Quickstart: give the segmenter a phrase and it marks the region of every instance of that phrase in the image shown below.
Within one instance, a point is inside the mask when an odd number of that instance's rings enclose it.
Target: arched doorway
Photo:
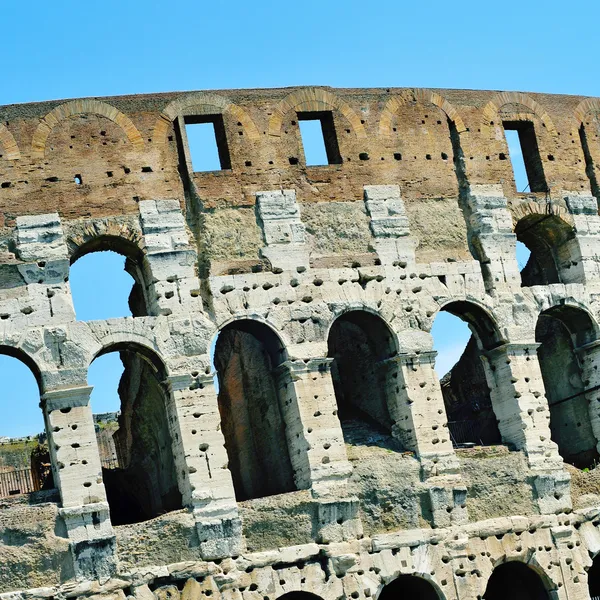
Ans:
[[[378,600],[411,600],[415,599],[424,600],[441,600],[442,596],[437,591],[435,587],[428,581],[415,575],[401,575],[393,581],[385,586],[379,595]]]
[[[272,495],[296,490],[282,407],[286,385],[290,383],[285,370],[277,369],[288,357],[278,336],[268,326],[253,320],[241,320],[230,324],[220,331],[215,346],[214,363],[218,376],[219,390],[218,399],[222,430],[229,459],[229,464],[237,499],[242,500]]]
[[[576,349],[597,339],[597,328],[587,312],[578,308],[562,305],[548,309],[540,314],[536,327],[536,340],[540,345],[538,349],[539,362],[550,412],[550,423],[551,437],[557,444],[561,455],[565,461],[579,468],[588,467],[600,458],[596,448],[597,442],[590,422],[589,403],[582,375],[580,360],[576,353]]]
[[[472,445],[493,445],[502,443],[496,416],[493,409],[490,389],[493,385],[486,372],[482,358],[485,353],[503,343],[499,331],[492,319],[481,307],[467,301],[455,301],[444,306],[436,318],[432,332],[436,346],[441,342],[449,343],[451,350],[457,350],[453,345],[459,336],[457,326],[467,326],[471,333],[462,353],[454,365],[447,373],[439,372],[441,378],[440,383],[447,415],[450,434],[454,446],[462,447]],[[443,318],[447,327],[441,329],[435,327]],[[438,360],[436,358],[436,372]]]
[[[124,343],[107,347],[96,359],[101,359],[113,353],[117,354],[123,369],[117,389],[111,390],[114,399],[98,398],[92,392],[92,407],[102,401],[104,411],[111,402],[119,411],[111,414],[104,412],[102,420],[95,415],[96,432],[101,458],[103,477],[113,525],[141,522],[182,507],[182,500],[179,488],[173,450],[173,442],[170,430],[168,409],[172,400],[165,382],[166,375],[163,363],[153,352],[137,345]]]
[[[589,593],[591,600],[598,600],[600,597],[600,556],[594,557],[592,566],[587,573],[588,577],[588,587]]]
[[[293,591],[284,594],[276,599],[279,600],[323,600],[320,596],[309,592],[299,591]]]
[[[521,271],[522,286],[547,285],[557,283],[572,283],[581,281],[581,271],[577,266],[581,259],[578,249],[578,244],[573,227],[556,215],[535,213],[520,219],[515,228],[515,233],[518,241],[525,245],[530,252],[527,262]]]
[[[338,409],[338,413],[345,439],[350,440],[369,430],[390,434],[393,423],[388,404],[389,389],[386,380],[386,371],[385,360],[397,355],[397,348],[391,330],[382,318],[364,310],[355,310],[345,313],[336,319],[330,329],[328,340],[328,356],[333,359],[332,368],[332,377]]]
[[[512,561],[504,563],[495,568],[488,582],[483,598],[485,600],[548,600],[549,596],[540,577],[532,568],[521,562]]]
[[[135,244],[129,240],[115,236],[103,235],[91,239],[78,248],[71,258],[70,283],[74,306],[78,320],[94,320],[132,316],[144,316],[148,314],[148,306],[147,291],[144,282],[144,256],[142,250]]]

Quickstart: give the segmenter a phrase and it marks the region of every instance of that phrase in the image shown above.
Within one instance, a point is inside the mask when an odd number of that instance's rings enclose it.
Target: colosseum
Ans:
[[[44,102],[0,107],[0,352],[23,362],[37,379],[51,466],[48,489],[3,497],[0,502],[0,597],[4,600],[471,600],[586,599],[600,596],[600,412],[600,98],[490,91],[303,87],[286,89],[205,91]],[[86,254],[108,250],[121,254],[135,283],[129,298],[132,317],[93,321],[76,320],[69,281],[70,266]],[[90,399],[88,369],[97,356],[118,351],[125,367],[119,390],[122,410],[112,436],[118,455],[112,466],[103,464]],[[461,359],[440,382],[430,328],[441,310],[466,321],[473,335]],[[212,124],[221,169],[195,171],[187,131],[193,124]],[[314,120],[322,131],[328,164],[307,164],[299,125]],[[518,134],[530,190],[517,190],[505,132]],[[515,249],[520,241],[532,254],[520,271]]]

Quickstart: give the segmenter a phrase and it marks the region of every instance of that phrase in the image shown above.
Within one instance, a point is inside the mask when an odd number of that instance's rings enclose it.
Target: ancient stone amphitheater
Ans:
[[[600,434],[600,186],[600,99],[570,96],[454,90],[295,88],[178,93],[0,106],[0,352],[24,361],[37,378],[47,432],[55,488],[2,500],[0,510],[0,594],[12,599],[178,600],[499,599],[585,599],[600,593],[600,477],[596,472]],[[69,267],[87,252],[118,251],[135,282],[129,301],[133,317],[87,322],[76,320],[69,283]],[[120,386],[122,409],[115,437],[119,465],[102,469],[91,407],[87,371],[95,357],[118,350],[126,368]],[[441,310],[466,320],[474,335],[458,365],[439,383],[430,327]],[[212,123],[222,169],[195,173],[185,127]],[[298,122],[319,120],[329,164],[307,166]],[[516,191],[505,131],[518,131],[531,192]],[[521,273],[514,253],[518,240],[532,251]]]

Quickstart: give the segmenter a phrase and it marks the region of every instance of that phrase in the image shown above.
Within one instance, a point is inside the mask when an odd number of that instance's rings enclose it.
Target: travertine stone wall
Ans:
[[[212,595],[228,600],[276,600],[288,592],[309,592],[325,600],[374,598],[401,574],[428,580],[441,599],[480,599],[495,567],[513,560],[528,564],[552,598],[588,598],[587,572],[600,549],[600,489],[592,472],[585,490],[575,488],[562,457],[569,451],[551,436],[553,413],[543,384],[538,319],[556,318],[571,342],[562,346],[584,389],[568,433],[577,436],[577,420],[585,419],[600,451],[598,380],[600,224],[596,180],[600,158],[598,98],[458,90],[293,88],[161,94],[0,107],[0,352],[20,358],[38,379],[57,491],[0,506],[0,591],[12,599],[102,597],[141,600],[195,600]],[[143,522],[113,526],[94,429],[86,371],[102,352],[134,351],[153,368],[164,401],[170,447],[182,508]],[[271,452],[288,452],[296,491],[237,501],[230,467],[232,447],[227,438],[212,354],[219,331],[250,321],[255,335],[277,340],[278,359],[270,373],[283,422],[285,446]],[[454,449],[435,362],[431,326],[442,309],[463,318],[473,330],[503,445],[496,448]],[[391,426],[340,418],[329,341],[333,323],[349,313],[369,344],[368,316],[381,322],[391,354],[366,366],[384,397]],[[76,321],[69,283],[69,266],[87,252],[120,251],[136,283],[132,296],[133,317],[89,322]],[[547,191],[524,194],[515,187],[502,123],[534,126]],[[218,171],[193,172],[184,120],[222,122],[230,164]],[[336,138],[339,151],[329,165],[307,167],[297,121],[314,113]],[[520,274],[515,253],[517,240],[531,247],[533,259]],[[240,393],[239,376],[230,377],[228,393]]]

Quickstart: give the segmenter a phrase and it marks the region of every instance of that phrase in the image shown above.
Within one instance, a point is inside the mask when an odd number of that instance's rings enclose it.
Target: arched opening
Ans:
[[[39,406],[40,400],[41,376],[34,362],[25,354],[12,348],[0,346],[0,379],[2,390],[0,397],[0,443],[2,450],[0,457],[0,498],[54,487],[49,454],[43,413]]]
[[[386,381],[386,370],[384,362],[397,354],[397,348],[392,332],[386,323],[379,317],[366,311],[355,310],[346,313],[336,319],[330,329],[328,340],[328,356],[333,359],[331,370],[338,410],[338,414],[346,441],[353,442],[371,432],[390,434],[393,424],[388,405],[388,385]]]
[[[535,213],[522,218],[515,227],[515,232],[518,242],[522,243],[529,251],[530,255],[525,265],[521,270],[522,286],[547,285],[557,283],[572,283],[580,281],[580,272],[577,266],[581,259],[578,252],[574,229],[558,216],[550,214],[539,214]]]
[[[134,344],[124,344],[107,347],[90,366],[89,383],[110,378],[117,384],[111,372],[118,368],[117,359],[122,363],[122,374],[119,378],[116,389],[98,385],[92,393],[92,409],[100,408],[100,412],[94,416],[104,481],[113,525],[129,524],[143,521],[182,507],[182,500],[178,485],[169,420],[169,405],[171,401],[169,389],[164,383],[166,376],[163,364],[154,353]]]
[[[600,597],[600,556],[594,557],[592,565],[587,574],[588,576],[588,587],[589,593],[591,600],[598,600]]]
[[[442,597],[430,582],[416,575],[401,575],[385,586],[379,595],[378,600],[411,600],[415,599],[424,600],[440,600]]]
[[[531,568],[525,564],[515,561],[511,561],[502,564],[495,568],[488,582],[483,598],[485,600],[504,600],[508,598],[512,600],[548,600],[549,596],[539,575]]]
[[[75,312],[78,320],[97,320],[133,316],[144,316],[148,314],[148,305],[144,280],[144,256],[140,248],[128,240],[114,236],[99,236],[82,245],[72,257],[69,277]]]
[[[589,409],[589,401],[586,395],[586,387],[583,380],[581,366],[576,349],[597,339],[597,328],[588,313],[581,309],[562,305],[551,308],[541,313],[536,326],[536,340],[540,345],[538,349],[539,362],[550,412],[551,437],[557,444],[561,455],[565,461],[579,468],[588,467],[598,460],[599,456],[596,446],[597,442],[590,422]]]
[[[312,593],[301,591],[294,591],[283,594],[276,600],[323,600],[320,596]]]
[[[218,376],[219,387],[218,400],[222,430],[229,459],[229,464],[237,499],[242,500],[278,494],[297,490],[288,445],[282,401],[286,386],[291,383],[285,369],[278,369],[287,358],[286,352],[279,338],[267,325],[251,320],[240,320],[226,326],[219,334],[215,346],[214,363]]]
[[[491,386],[482,359],[484,353],[502,344],[502,339],[496,326],[484,310],[473,304],[461,300],[445,305],[436,318],[432,330],[435,349],[442,348],[443,352],[436,358],[436,370],[441,377],[440,383],[447,415],[449,431],[454,447],[467,447],[475,445],[493,445],[502,443],[496,416],[493,409],[490,391]],[[470,330],[470,336],[465,330]]]

